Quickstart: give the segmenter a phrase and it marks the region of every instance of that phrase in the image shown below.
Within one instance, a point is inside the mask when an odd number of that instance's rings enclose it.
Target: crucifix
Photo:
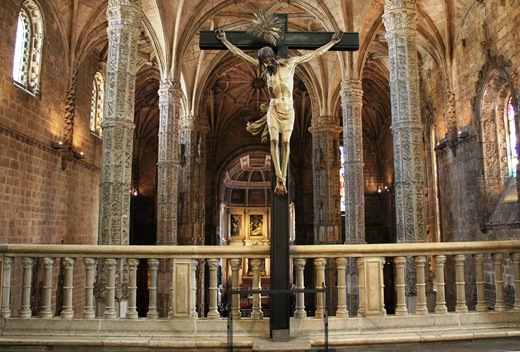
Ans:
[[[272,292],[280,291],[284,293],[270,295],[270,331],[272,340],[289,340],[290,309],[289,298],[290,279],[289,248],[289,205],[290,199],[288,191],[288,147],[286,152],[282,149],[282,163],[279,159],[278,134],[282,134],[282,145],[288,145],[294,119],[294,112],[292,104],[292,75],[296,64],[307,61],[322,54],[327,50],[338,51],[354,51],[359,49],[359,33],[343,33],[339,35],[330,32],[289,32],[287,14],[277,14],[274,20],[283,24],[283,30],[277,31],[275,39],[268,36],[259,38],[245,31],[228,31],[224,35],[223,31],[201,31],[199,45],[201,50],[222,50],[229,49],[236,55],[248,62],[255,65],[260,65],[266,74],[271,97],[270,110],[274,105],[275,112],[267,112],[267,125],[271,139],[271,157],[274,168],[272,183],[274,191],[271,196],[271,246],[270,256],[272,269],[270,283]],[[298,49],[318,50],[316,52],[288,59],[289,48]],[[242,50],[257,50],[260,49],[258,60],[251,57]],[[278,57],[282,58],[279,63],[274,54],[261,54],[268,47],[274,48]],[[276,110],[290,110],[292,114],[289,118],[280,115]],[[279,121],[290,119],[290,130],[284,135],[287,127]],[[276,82],[285,78],[289,78],[291,82]],[[275,76],[278,70],[282,78]],[[284,99],[290,102],[284,105]],[[291,88],[283,90],[286,85]],[[290,92],[291,96],[284,97]],[[255,14],[258,20],[259,16]]]

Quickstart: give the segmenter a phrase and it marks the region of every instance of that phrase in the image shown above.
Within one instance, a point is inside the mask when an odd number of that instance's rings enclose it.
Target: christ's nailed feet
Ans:
[[[284,180],[281,178],[279,178],[277,182],[277,184],[275,190],[275,194],[278,195],[283,195],[287,194],[287,191]]]

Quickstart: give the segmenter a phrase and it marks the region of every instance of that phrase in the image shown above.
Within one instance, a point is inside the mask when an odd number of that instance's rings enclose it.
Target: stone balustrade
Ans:
[[[186,321],[212,322],[225,321],[220,312],[218,280],[219,266],[226,265],[234,288],[239,287],[243,260],[248,259],[252,270],[252,289],[261,290],[261,270],[269,252],[269,247],[207,246],[127,246],[2,244],[0,248],[1,257],[0,282],[0,313],[6,321],[70,321],[68,328],[83,321],[135,321],[140,324],[146,321]],[[507,322],[519,325],[520,307],[520,241],[483,242],[291,246],[290,251],[292,262],[294,288],[299,289],[321,288],[326,280],[326,271],[335,270],[336,281],[330,287],[337,299],[333,311],[327,310],[332,317],[331,330],[336,326],[345,333],[344,321],[348,321],[351,327],[361,331],[363,324],[370,325],[386,319],[401,317],[417,323],[412,317],[424,317],[457,315],[458,325],[465,314],[472,323],[481,316],[496,314],[491,318],[479,319],[488,322],[499,323],[502,328]],[[308,324],[312,321],[321,321],[326,310],[323,293],[314,294],[312,312],[304,301],[308,294],[295,293],[292,329],[308,335]],[[247,318],[241,313],[238,294],[233,296],[231,314],[236,320],[256,322],[255,335],[261,326],[268,331],[260,294],[252,296],[251,314]],[[141,260],[146,260],[148,302],[145,316],[138,314],[136,298],[140,282],[137,278],[138,266]],[[383,268],[390,263],[393,268],[393,301],[392,314],[386,313],[389,307],[385,307],[385,276]],[[348,298],[354,292],[358,293],[357,312],[349,311]],[[453,308],[447,305],[446,286],[451,286],[456,297]],[[99,270],[106,270],[106,282],[98,283],[96,279]],[[167,314],[160,314],[159,307],[166,296]],[[117,285],[119,275],[124,276],[127,287],[122,288]],[[467,306],[468,292],[474,292],[474,304]],[[205,305],[198,305],[197,297],[205,297]],[[309,277],[314,287],[304,287]],[[494,287],[494,293],[489,298],[489,287]],[[161,289],[167,292],[167,296],[159,295]],[[208,277],[201,280],[198,276],[202,273]],[[164,272],[169,279],[161,281]],[[102,294],[103,300],[101,307],[98,301]],[[31,325],[24,324],[24,329],[31,329]],[[206,267],[200,272],[201,263]]]

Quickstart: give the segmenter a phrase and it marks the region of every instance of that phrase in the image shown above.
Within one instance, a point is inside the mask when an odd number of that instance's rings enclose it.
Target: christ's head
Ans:
[[[258,52],[259,67],[261,72],[267,71],[270,75],[276,74],[278,65],[280,64],[272,48],[270,47],[262,47]]]

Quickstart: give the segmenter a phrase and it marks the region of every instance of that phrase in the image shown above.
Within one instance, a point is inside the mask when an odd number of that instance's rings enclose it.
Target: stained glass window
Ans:
[[[515,123],[514,116],[515,114],[513,106],[510,98],[507,108],[507,116],[506,116],[508,128],[507,142],[508,150],[508,159],[509,173],[510,177],[516,177],[517,170],[518,158],[517,140]]]

